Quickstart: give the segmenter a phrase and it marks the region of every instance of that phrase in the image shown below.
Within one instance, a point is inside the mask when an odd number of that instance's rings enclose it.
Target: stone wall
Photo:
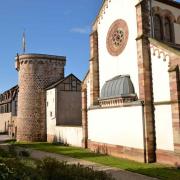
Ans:
[[[64,77],[64,72],[65,58],[66,57],[35,54],[26,54],[17,56],[16,61],[16,68],[19,73],[19,87],[18,106],[18,110],[17,133],[17,141],[45,141],[46,139],[46,93],[45,88],[51,84],[59,80]]]

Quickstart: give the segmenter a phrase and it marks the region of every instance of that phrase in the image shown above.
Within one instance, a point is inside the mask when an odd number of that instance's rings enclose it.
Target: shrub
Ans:
[[[37,169],[43,180],[57,180],[61,179],[66,180],[105,180],[112,180],[112,177],[104,172],[100,171],[95,171],[91,168],[87,167],[83,167],[82,165],[78,164],[77,165],[73,164],[68,164],[65,162],[60,162],[54,159],[50,158],[46,158],[43,160],[38,162]]]
[[[22,157],[29,157],[30,156],[30,152],[27,150],[23,150],[19,151],[19,156]]]
[[[78,164],[76,165],[68,164],[65,162],[60,162],[52,158],[46,158],[42,160],[37,161],[26,158],[20,159],[22,158],[18,158],[14,145],[9,146],[9,153],[5,152],[5,151],[0,149],[0,180],[57,180],[61,179],[66,180],[112,180],[112,177],[104,172],[99,171],[95,171],[91,168],[87,167],[83,167],[82,165]],[[28,151],[27,150],[23,150],[19,152],[20,156],[24,157],[28,157],[30,155]]]
[[[5,163],[0,163],[0,180],[5,180],[9,179],[13,177],[13,171],[9,169]]]
[[[5,158],[3,161],[1,158],[0,163],[5,164],[9,171],[8,172],[10,173],[7,173],[7,169],[5,172],[4,169],[0,169],[0,172],[1,176],[5,176],[6,178],[4,179],[9,180],[41,180],[41,179],[38,174],[35,168],[28,166],[27,166],[20,161],[19,159],[13,158]],[[4,180],[3,177],[2,180]],[[1,177],[0,179],[1,180]]]
[[[12,144],[8,146],[8,150],[10,155],[14,157],[17,157],[17,153],[16,148],[14,144]]]
[[[9,153],[7,153],[4,149],[0,148],[0,157],[3,157],[1,158],[5,157],[9,157]]]

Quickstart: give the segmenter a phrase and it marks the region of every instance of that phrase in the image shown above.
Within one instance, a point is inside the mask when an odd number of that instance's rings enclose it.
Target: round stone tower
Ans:
[[[66,58],[61,56],[57,56],[38,54],[25,54],[21,55],[17,55],[16,60],[16,68],[19,74],[19,82],[18,109],[17,132],[17,141],[45,141],[46,139],[46,87],[59,80],[64,78],[64,67],[66,62]]]

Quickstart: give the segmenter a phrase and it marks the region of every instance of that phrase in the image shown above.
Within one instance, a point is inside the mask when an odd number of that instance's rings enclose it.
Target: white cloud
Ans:
[[[75,27],[70,30],[70,32],[72,32],[82,34],[89,34],[90,32],[90,27],[86,26],[87,27]]]

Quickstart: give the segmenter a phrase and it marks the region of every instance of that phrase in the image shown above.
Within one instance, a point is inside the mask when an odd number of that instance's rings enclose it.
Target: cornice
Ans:
[[[180,51],[175,49],[176,48],[173,48],[166,44],[162,42],[160,42],[152,38],[149,38],[150,43],[157,47],[159,47],[165,50],[169,53],[172,53],[176,55],[176,56],[180,56]]]
[[[101,7],[97,16],[96,17],[96,18],[93,23],[93,30],[97,29],[97,24],[100,23],[103,18],[103,16],[106,12],[107,7],[108,9],[109,3],[111,3],[112,0],[103,0]]]
[[[33,54],[25,54],[17,55],[16,57],[16,61],[17,59],[22,60],[27,59],[25,60],[32,59],[30,60],[35,59],[43,59],[47,60],[47,59],[51,60],[55,60],[66,61],[66,57],[64,56],[57,56],[53,55],[41,54],[37,54],[31,53]]]
[[[23,54],[21,55],[17,55],[15,59],[15,67],[17,71],[19,71],[20,65],[25,64],[51,64],[52,66],[52,63],[56,65],[59,65],[64,66],[66,63],[66,57],[64,56],[58,56],[42,54]]]

